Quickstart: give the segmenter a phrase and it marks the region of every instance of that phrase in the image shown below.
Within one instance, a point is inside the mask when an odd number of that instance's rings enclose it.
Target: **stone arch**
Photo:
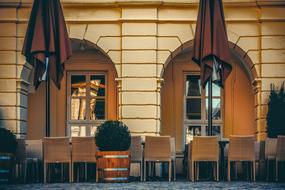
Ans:
[[[226,137],[233,134],[240,135],[251,134],[255,134],[256,130],[256,123],[254,119],[256,116],[254,104],[255,88],[253,83],[257,77],[257,73],[251,60],[245,51],[244,51],[238,46],[231,42],[229,44],[232,56],[233,70],[232,74],[226,82],[227,82],[221,96],[223,100],[221,104],[222,122],[225,127],[223,127],[223,136]],[[183,44],[171,53],[171,54],[166,60],[160,75],[164,80],[161,91],[161,131],[162,135],[169,135],[173,136],[177,139],[176,144],[178,150],[183,150],[185,141],[183,135],[185,133],[184,123],[185,105],[184,94],[185,76],[189,73],[199,73],[200,69],[198,65],[192,61],[191,56],[193,48],[193,39]],[[246,114],[244,121],[240,118],[242,114]],[[242,112],[242,108],[248,111]],[[236,78],[241,79],[236,82]],[[248,125],[245,124],[246,121]]]
[[[232,54],[234,56],[238,59],[239,59],[239,62],[245,70],[248,77],[251,81],[252,83],[258,76],[256,69],[254,68],[254,64],[246,52],[241,48],[237,45],[232,42],[228,41],[229,47]],[[181,46],[177,48],[169,55],[164,64],[163,68],[161,72],[160,77],[162,77],[165,69],[171,61],[172,60],[176,57],[187,52],[189,52],[190,53],[193,49],[194,44],[194,40],[189,40],[181,45]]]
[[[97,45],[87,40],[71,39],[72,55],[65,64],[64,76],[61,82],[61,89],[58,91],[52,83],[51,88],[51,98],[52,96],[51,105],[51,136],[63,136],[67,135],[69,130],[67,126],[67,116],[69,101],[67,88],[71,86],[68,84],[69,78],[68,80],[69,73],[83,74],[92,75],[98,73],[100,74],[105,73],[107,84],[106,88],[108,93],[106,96],[106,102],[105,106],[106,112],[106,119],[117,119],[118,115],[118,92],[116,79],[118,76],[117,71],[113,62],[109,56]],[[43,83],[35,93],[29,93],[29,103],[28,110],[29,114],[28,119],[28,139],[36,139],[41,138],[44,136],[45,106],[42,102],[43,107],[41,111],[33,109],[34,107],[45,100],[45,83]],[[39,119],[33,119],[31,116],[37,114]]]

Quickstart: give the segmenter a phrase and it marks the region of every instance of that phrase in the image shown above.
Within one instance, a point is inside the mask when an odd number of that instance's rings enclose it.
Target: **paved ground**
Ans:
[[[118,184],[118,183],[114,184],[94,183],[65,183],[43,184],[36,184],[14,185],[0,185],[0,190],[26,190],[24,189],[33,190],[37,190],[41,189],[45,190],[47,189],[62,190],[90,190],[94,189],[117,190],[130,190],[137,189],[141,190],[156,189],[204,189],[202,190],[212,189],[210,190],[219,189],[239,190],[248,189],[255,189],[257,190],[262,189],[267,190],[278,189],[285,189],[285,183],[268,183],[258,182],[254,183],[250,182],[196,182],[194,183],[186,181],[180,182],[135,182]]]

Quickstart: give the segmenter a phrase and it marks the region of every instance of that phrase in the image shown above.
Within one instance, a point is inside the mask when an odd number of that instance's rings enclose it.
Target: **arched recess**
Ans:
[[[254,134],[257,132],[255,120],[256,119],[254,101],[255,96],[254,91],[253,82],[257,77],[257,72],[256,72],[252,62],[245,52],[239,47],[230,42],[229,42],[232,58],[231,65],[232,63],[233,68],[232,72],[227,80],[224,88],[221,92],[221,114],[222,136],[223,138],[228,137],[233,134],[239,135]],[[170,135],[176,138],[176,147],[178,151],[183,151],[186,138],[185,136],[187,124],[185,124],[186,111],[185,96],[186,76],[190,74],[199,75],[200,73],[200,69],[198,65],[191,60],[192,56],[193,40],[187,42],[173,52],[167,59],[161,74],[164,81],[161,91],[161,135]]]
[[[94,44],[85,40],[71,39],[72,49],[72,57],[66,62],[65,67],[64,76],[61,82],[61,90],[56,89],[55,85],[51,82],[51,136],[64,136],[71,135],[70,127],[76,124],[76,126],[95,126],[108,119],[117,119],[118,111],[118,96],[117,85],[115,79],[117,75],[116,69],[112,61],[104,51]],[[45,134],[45,83],[42,83],[36,92],[30,93],[28,97],[28,131],[27,135],[29,139],[41,139]],[[74,103],[70,102],[74,100],[73,98],[74,86],[72,81],[79,80],[71,78],[74,76],[84,76],[85,82],[81,82],[80,85],[84,84],[85,86],[84,102],[86,105],[84,112],[84,116],[76,116],[76,122],[71,116]],[[93,117],[96,108],[96,104],[101,101],[104,108],[104,115]],[[95,83],[105,89],[104,91],[104,95],[99,95],[100,88],[96,87],[92,86],[95,80],[104,81],[106,83],[99,82],[99,84]],[[79,105],[83,105],[79,96],[75,98],[80,101]],[[92,78],[100,77],[104,79],[92,79]],[[86,110],[90,108],[90,112]],[[84,121],[89,117],[88,121]],[[93,93],[92,95],[86,95]]]

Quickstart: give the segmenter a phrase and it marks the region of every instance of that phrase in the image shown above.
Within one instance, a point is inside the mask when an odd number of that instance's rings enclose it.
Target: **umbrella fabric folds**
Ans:
[[[223,87],[226,79],[230,73],[232,69],[230,62],[230,53],[228,43],[226,28],[223,11],[222,0],[200,0],[199,11],[198,15],[195,35],[194,46],[194,51],[193,60],[200,65],[201,71],[201,82],[204,88],[205,87],[210,78],[216,83],[220,86]]]
[[[46,88],[46,136],[50,136],[50,78],[54,83],[60,90],[60,83],[63,76],[64,68],[64,63],[71,55],[71,47],[62,10],[61,5],[59,0],[34,0],[34,3],[32,9],[26,34],[23,48],[22,53],[26,57],[26,61],[34,66],[34,85],[36,90],[40,84],[45,79],[47,83]]]
[[[69,40],[65,22],[60,2],[59,0],[35,0],[32,9],[22,52],[26,58],[26,61],[33,65],[35,70],[34,77],[34,84],[36,89],[43,79],[43,75],[47,69],[48,71],[47,75],[48,75],[52,81],[56,84],[57,88],[60,88],[60,82],[63,76],[64,67],[64,63],[71,55],[71,51],[70,40]],[[46,65],[47,59],[48,57],[48,69]]]

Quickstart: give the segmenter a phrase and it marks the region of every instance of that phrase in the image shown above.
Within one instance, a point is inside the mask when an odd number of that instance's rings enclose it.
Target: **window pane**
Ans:
[[[189,75],[187,76],[186,85],[186,96],[201,96],[200,78],[200,76],[196,75]]]
[[[186,118],[189,119],[201,119],[201,99],[199,98],[195,99],[191,98],[191,99],[189,98],[187,99],[186,100]]]
[[[212,96],[221,96],[221,89],[217,84],[213,83],[212,84]],[[208,84],[207,82],[205,90],[206,92],[206,96],[208,96]]]
[[[186,130],[186,143],[188,143],[193,140],[193,136],[201,136],[201,126],[188,126]]]
[[[90,95],[93,96],[105,96],[105,75],[93,75],[92,77],[91,75],[90,86]]]
[[[85,96],[86,94],[86,77],[83,75],[72,75],[71,78],[71,96],[74,97],[81,96]]]
[[[71,126],[71,135],[72,137],[76,136],[74,137],[79,136],[84,136],[82,137],[86,136],[90,136],[90,132],[88,130],[88,126],[80,126],[74,125],[76,126]]]
[[[213,99],[212,100],[212,118],[215,120],[221,119],[221,99],[219,98],[215,98]],[[208,98],[206,98],[206,119],[208,119]]]
[[[105,119],[105,100],[103,99],[91,99],[90,102],[90,119],[92,120]]]
[[[82,120],[86,119],[86,100],[83,98],[72,98],[71,101],[71,120]]]
[[[219,136],[220,138],[221,134],[221,127],[219,126],[212,126],[212,135],[215,136]],[[208,129],[209,129],[207,125],[206,127],[206,134],[208,134]]]

